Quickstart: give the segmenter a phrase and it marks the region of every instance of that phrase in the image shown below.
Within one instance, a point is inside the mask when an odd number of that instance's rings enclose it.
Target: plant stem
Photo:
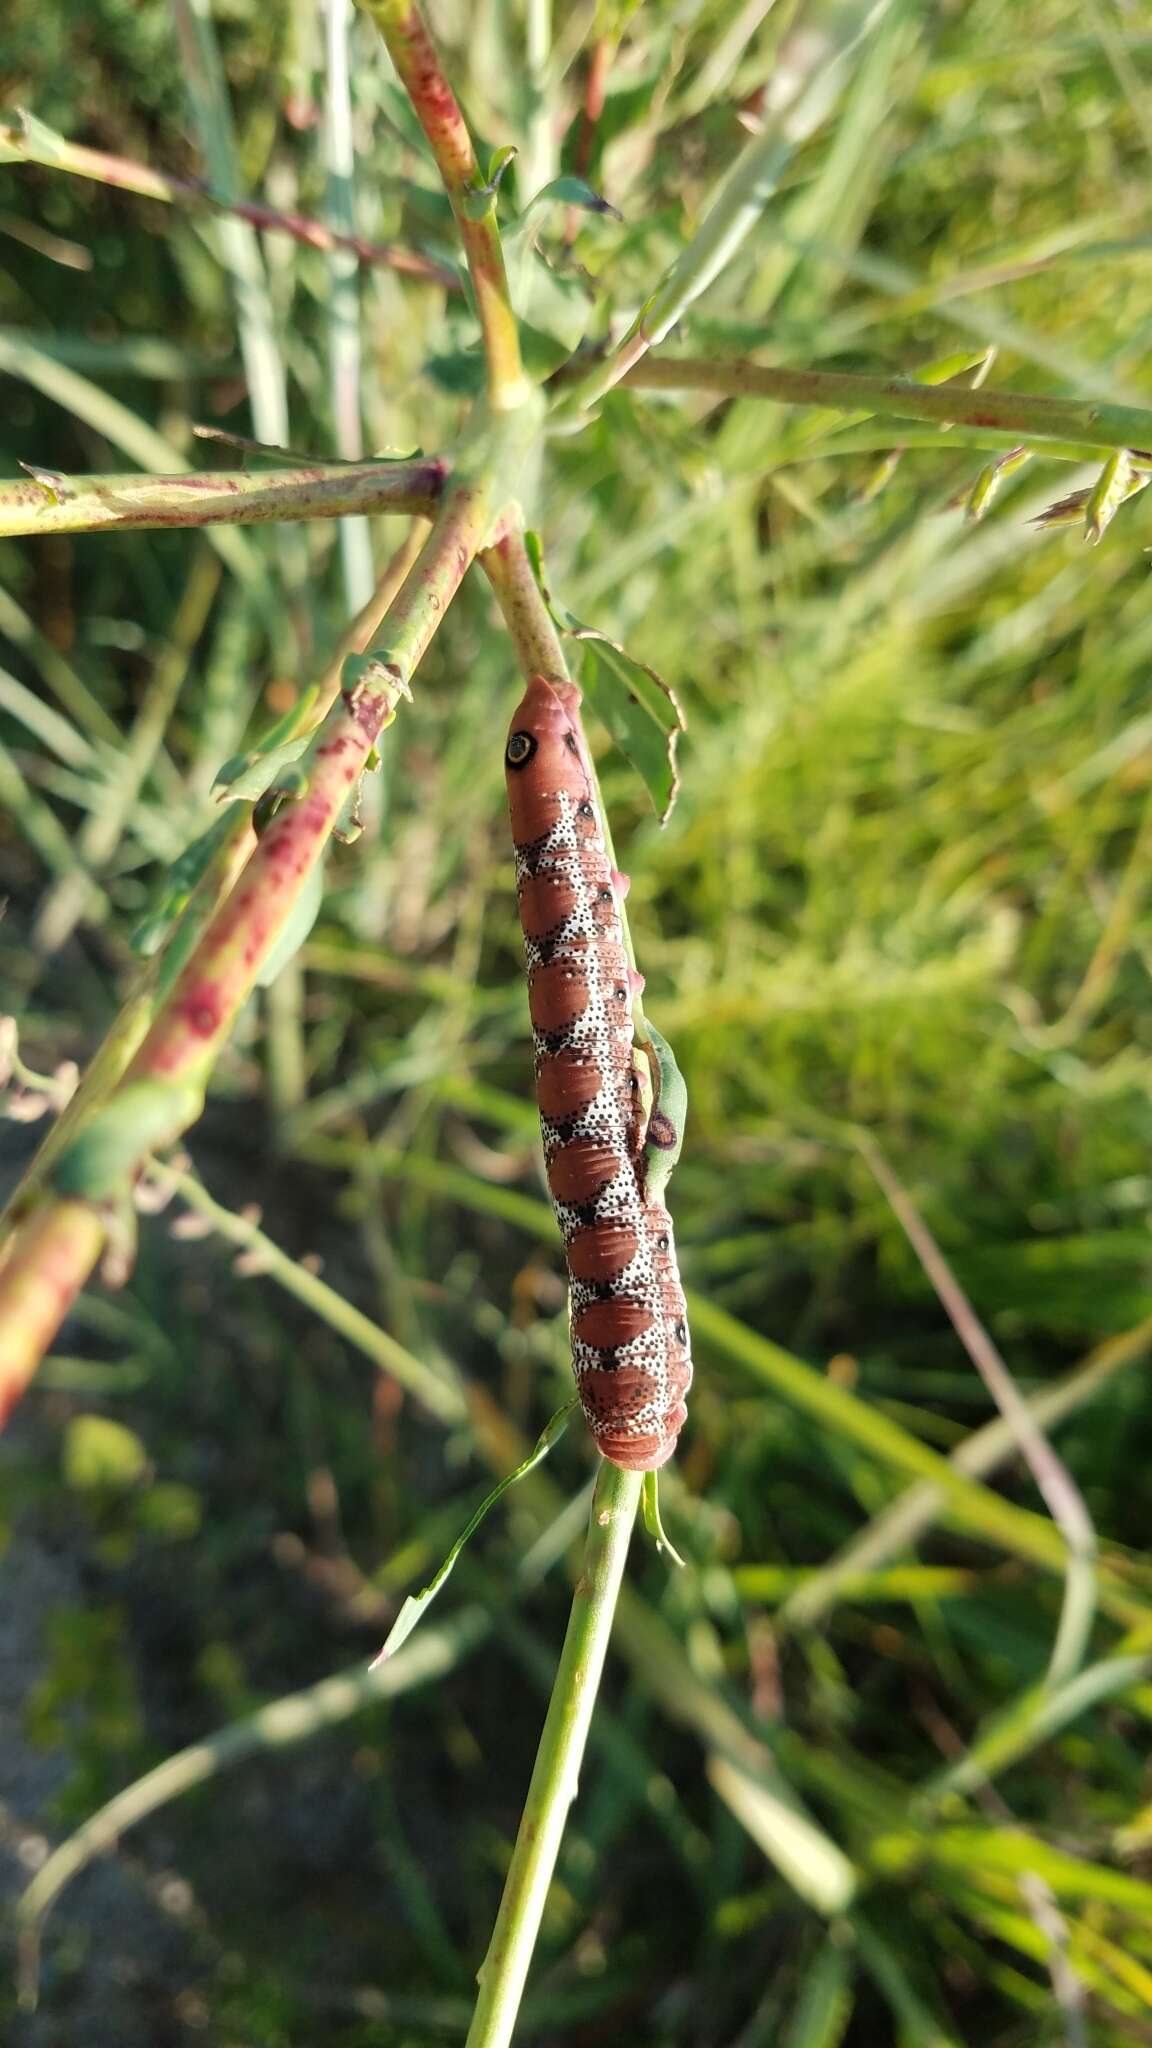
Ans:
[[[1152,450],[1152,409],[990,390],[966,390],[954,383],[932,386],[896,378],[768,366],[746,359],[650,358],[632,368],[624,380],[631,388],[672,391],[699,390],[729,396],[753,396],[869,417],[880,415],[1004,431],[1036,442],[1047,439],[1080,441],[1104,449]]]
[[[602,1463],[594,1494],[583,1570],[578,1582],[547,1716],[490,1947],[479,1973],[479,1994],[465,2048],[505,2048],[512,2036],[568,1812],[575,1794],[641,1490],[641,1476]]]
[[[286,213],[240,199],[228,199],[201,181],[174,176],[120,156],[78,145],[37,125],[21,127],[0,125],[0,161],[37,164],[165,203],[202,205],[244,221],[260,231],[281,233],[320,251],[346,250],[365,265],[383,267],[459,292],[461,282],[453,270],[425,256],[389,243],[377,243],[294,213]]]
[[[110,528],[176,528],[339,517],[352,514],[399,512],[431,517],[443,490],[448,465],[430,457],[412,463],[368,461],[361,464],[311,464],[305,468],[271,472],[216,472],[150,476],[131,473],[67,477],[43,471],[34,479],[0,485],[0,537],[37,533],[98,531]]]
[[[486,358],[488,399],[493,412],[511,411],[523,403],[532,389],[522,369],[517,323],[513,312],[496,215],[496,194],[485,185],[466,124],[419,10],[404,0],[358,0],[378,28],[426,136],[442,178],[462,242],[473,287]]]
[[[427,538],[428,526],[423,519],[415,519],[408,535],[386,564],[368,601],[349,624],[320,678],[317,697],[310,714],[313,723],[318,723],[338,694],[343,665],[349,654],[362,653],[369,647],[405,580],[414,565]]]
[[[362,361],[358,265],[346,250],[337,249],[329,256],[328,346],[332,412],[336,451],[343,460],[361,460],[364,452],[361,406]],[[324,0],[326,66],[324,128],[324,148],[327,176],[327,211],[349,235],[355,225],[355,160],[348,42],[353,18],[352,0]],[[374,583],[372,534],[367,520],[345,521],[339,530],[345,596],[349,609],[358,610],[367,602]]]
[[[567,416],[589,408],[629,374],[650,349],[663,340],[691,305],[724,273],[759,220],[797,149],[824,120],[846,79],[852,57],[872,25],[873,9],[850,0],[834,16],[826,33],[812,37],[808,54],[797,54],[796,90],[790,103],[772,118],[765,131],[750,140],[730,167],[700,225],[659,287],[643,308],[613,355],[581,383],[562,409]]]
[[[467,1418],[466,1391],[443,1374],[435,1371],[305,1266],[289,1257],[255,1222],[220,1205],[194,1175],[170,1165],[156,1163],[155,1176],[162,1188],[171,1186],[180,1200],[209,1223],[215,1233],[254,1258],[253,1271],[265,1272],[392,1379],[436,1419],[452,1426]]]
[[[241,875],[185,964],[116,1088],[100,1112],[107,1130],[115,1127],[120,1144],[135,1142],[131,1092],[138,1083],[160,1084],[174,1105],[170,1142],[193,1120],[214,1063],[247,996],[285,926],[356,784],[485,533],[489,520],[490,487],[482,480],[457,484],[445,499],[428,541],[383,624],[384,640],[352,688],[344,690],[318,729],[305,761],[306,786],[275,814]],[[97,1198],[81,1203],[56,1195],[16,1236],[0,1278],[0,1358],[10,1373],[9,1407],[32,1372],[99,1255],[106,1215]],[[139,1145],[136,1169],[158,1140],[152,1135]],[[44,1261],[44,1277],[35,1286],[37,1261]]]
[[[862,1132],[860,1150],[899,1221],[962,1344],[1016,1438],[1023,1459],[1051,1515],[1067,1543],[1068,1557],[1064,1603],[1060,1623],[1044,1684],[1053,1687],[1072,1679],[1084,1660],[1096,1607],[1096,1532],[1081,1491],[1047,1439],[929,1229],[894,1170],[868,1133]]]
[[[522,529],[509,523],[495,543],[479,558],[499,604],[526,681],[537,674],[562,680],[571,680],[556,627],[542,597],[525,548]]]
[[[13,1240],[0,1268],[0,1425],[2,1429],[99,1254],[104,1238],[104,1225],[97,1211],[85,1202],[65,1200],[52,1203]]]

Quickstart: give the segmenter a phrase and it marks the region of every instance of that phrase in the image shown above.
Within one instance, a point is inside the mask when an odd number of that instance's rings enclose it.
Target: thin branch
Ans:
[[[663,358],[649,358],[630,369],[623,381],[632,389],[705,391],[728,396],[753,396],[859,415],[862,419],[880,415],[1002,431],[1037,442],[1047,439],[1079,441],[1094,447],[1143,451],[1152,449],[1152,410],[1091,401],[1027,395],[988,389],[966,390],[955,384],[931,386],[897,378],[783,368],[743,359]]]
[[[27,481],[0,484],[0,536],[138,528],[177,528],[229,524],[251,524],[395,512],[431,517],[443,490],[448,465],[436,457],[407,462],[319,463],[298,470],[215,472],[151,476],[138,473],[74,476],[39,470]]]
[[[860,1576],[880,1568],[897,1553],[910,1549],[934,1523],[948,1512],[948,1493],[937,1481],[931,1479],[914,1483],[875,1516],[869,1524],[787,1599],[776,1615],[778,1628],[815,1626]],[[1032,1397],[1027,1406],[1037,1428],[1051,1429],[1097,1396],[1118,1372],[1145,1359],[1152,1348],[1152,1318],[1099,1346],[1067,1377]],[[1017,1433],[1002,1415],[969,1436],[949,1455],[948,1465],[966,1478],[984,1480],[1018,1451]]]
[[[373,1704],[445,1677],[489,1635],[497,1617],[492,1607],[466,1608],[440,1626],[428,1625],[393,1658],[367,1669],[363,1662],[274,1701],[172,1755],[110,1799],[49,1856],[19,1901],[21,1995],[26,2004],[34,2002],[39,1966],[39,1940],[45,1918],[68,1883],[98,1855],[114,1850],[123,1834],[171,1800],[247,1758],[312,1739]]]
[[[483,338],[489,401],[494,411],[511,411],[523,403],[532,389],[522,369],[517,322],[513,311],[496,216],[496,193],[481,173],[468,129],[419,10],[404,0],[358,0],[378,28],[429,143],[446,190],[466,256]]]
[[[126,1194],[145,1157],[159,1145],[173,1142],[199,1113],[208,1078],[238,1012],[282,933],[356,785],[485,533],[490,518],[488,487],[477,482],[455,486],[383,626],[383,639],[351,688],[345,688],[318,729],[301,767],[303,788],[274,815],[246,867],[187,961],[113,1094],[54,1167],[56,1191],[13,1241],[0,1278],[0,1408],[6,1411],[17,1398],[98,1258],[111,1207]]]
[[[569,1809],[574,1799],[614,1617],[642,1483],[641,1474],[625,1473],[604,1462],[596,1482],[584,1559],[532,1777],[489,1950],[479,1972],[479,1994],[465,2048],[505,2048],[511,2041]]]
[[[455,1424],[467,1418],[466,1396],[454,1379],[434,1370],[302,1264],[288,1256],[252,1219],[229,1210],[215,1200],[194,1174],[165,1163],[153,1163],[153,1179],[161,1201],[171,1191],[216,1234],[245,1253],[254,1261],[248,1271],[267,1274],[397,1383],[429,1413],[444,1424]]]
[[[395,244],[374,242],[301,215],[281,211],[245,201],[227,199],[199,180],[177,177],[131,160],[76,144],[25,118],[20,127],[0,125],[0,161],[38,164],[168,204],[203,206],[244,221],[260,231],[281,233],[322,252],[347,251],[365,265],[387,268],[459,292],[460,276],[447,266]]]
[[[861,1153],[900,1223],[957,1334],[1013,1434],[1021,1454],[1067,1545],[1068,1564],[1060,1623],[1049,1664],[1047,1684],[1067,1683],[1082,1662],[1097,1602],[1096,1568],[1098,1545],[1094,1525],[1078,1487],[1048,1441],[918,1210],[874,1140],[861,1136]]]

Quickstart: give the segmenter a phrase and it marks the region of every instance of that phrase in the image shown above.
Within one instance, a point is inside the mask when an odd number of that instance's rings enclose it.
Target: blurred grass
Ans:
[[[582,436],[551,441],[533,509],[557,595],[666,675],[688,710],[679,805],[661,832],[619,757],[601,763],[655,1020],[674,1042],[691,1090],[690,1140],[672,1190],[686,1277],[700,1299],[697,1390],[665,1506],[686,1574],[637,1548],[617,1659],[549,1908],[524,2038],[726,2048],[1146,2041],[1152,2027],[1146,1683],[1114,1612],[1099,1621],[1074,1715],[1035,1699],[1060,1611],[1059,1545],[1019,1467],[981,1476],[1005,1501],[916,1531],[805,1627],[803,1591],[870,1521],[990,1416],[983,1394],[845,1126],[873,1130],[1029,1394],[1152,1314],[1148,879],[1152,774],[1145,499],[1124,509],[1098,549],[1027,522],[1087,475],[1039,458],[1011,477],[979,527],[944,508],[987,459],[966,437],[911,428],[883,493],[865,497],[886,434],[762,403],[612,393]],[[140,1266],[124,1295],[85,1297],[5,1453],[10,1583],[24,1543],[49,1537],[81,1562],[91,1601],[51,1623],[27,1730],[66,1760],[63,1805],[23,1823],[72,1822],[166,1754],[377,1647],[386,1613],[425,1579],[513,1438],[533,1436],[568,1384],[559,1266],[540,1187],[499,754],[515,681],[483,587],[467,588],[389,740],[386,805],[371,836],[338,852],[287,1021],[306,1098],[272,1074],[267,1000],[246,1012],[190,1149],[208,1190],[234,1212],[250,1201],[301,1283],[235,1270],[225,1247],[144,1219]],[[1146,196],[1152,111],[1152,34],[1115,0],[976,0],[968,7],[894,6],[832,120],[797,154],[760,233],[680,330],[697,353],[765,346],[785,362],[915,373],[968,338],[1001,344],[994,382],[1149,403]],[[507,1859],[567,1603],[559,1580],[535,1581],[511,1614],[494,1592],[589,1467],[575,1429],[554,1457],[554,1493],[514,1498],[460,1567],[461,1595],[495,1610],[494,1635],[432,1690],[255,1768],[140,1833],[139,1861],[187,1875],[202,1914],[191,1983],[160,2006],[172,2038],[368,2047],[459,2037]],[[347,601],[334,530],[258,531],[0,541],[1,978],[38,1068],[96,1048],[128,973],[127,940],[165,866],[208,821],[214,769],[284,706],[344,625]],[[5,170],[2,210],[92,254],[84,275],[53,261],[50,241],[4,238],[5,471],[205,463],[194,421],[252,433],[224,227],[36,168]],[[577,223],[572,258],[628,313],[662,274],[744,135],[734,112],[771,74],[792,11],[706,6],[599,10],[615,56],[587,171],[626,218]],[[5,91],[72,138],[197,176],[206,167],[168,11],[99,0],[84,22],[17,3],[6,20]],[[319,20],[234,2],[215,21],[244,190],[322,215],[337,162],[311,121],[326,91]],[[367,447],[446,446],[463,405],[420,365],[469,338],[466,311],[380,270],[359,278]],[[1123,1624],[1152,1609],[1144,1466],[1152,1403],[1140,1364],[1098,1379],[1056,1438],[1096,1521]],[[338,194],[362,234],[445,249],[446,213],[363,23],[351,25],[353,187]],[[265,237],[262,319],[281,355],[292,444],[333,448],[332,275],[321,253]],[[792,1786],[860,1875],[862,1906],[825,1929],[725,1800],[734,1766]],[[478,134],[496,144],[536,122],[517,9],[443,3],[435,13]],[[468,1388],[471,1415],[426,1417],[321,1313],[301,1262],[316,1253],[328,1281],[443,1389]],[[124,1487],[66,1485],[69,1428],[93,1415],[133,1431],[146,1464]],[[563,122],[581,103],[588,10],[555,9],[555,61],[532,51]],[[45,2025],[82,1992],[94,1942],[81,1913],[45,1984]],[[943,1773],[1001,1745],[995,1810],[974,1781],[931,1805]],[[756,1383],[756,1349],[816,1367],[811,1380]],[[1049,1886],[1057,1922],[1037,1914],[1021,1875]],[[403,537],[387,520],[372,532],[378,564]],[[703,1753],[752,1742],[709,1780]],[[14,1163],[37,1130],[3,1125]]]

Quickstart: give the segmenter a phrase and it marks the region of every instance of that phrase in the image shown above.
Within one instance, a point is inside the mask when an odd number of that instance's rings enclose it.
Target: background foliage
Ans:
[[[551,442],[534,513],[562,602],[662,671],[687,709],[680,801],[661,831],[625,762],[602,765],[655,1020],[674,1042],[692,1092],[689,1143],[673,1190],[685,1276],[698,1292],[945,1452],[988,1417],[988,1403],[853,1139],[865,1126],[904,1178],[1026,1391],[1149,1317],[1149,618],[1141,500],[1092,549],[1027,522],[1070,487],[1067,466],[1029,462],[976,526],[951,505],[987,456],[939,429],[893,431],[769,405],[615,392],[583,435]],[[1152,1940],[1148,1872],[1147,1683],[1134,1681],[1052,1732],[1030,1721],[993,1806],[923,1799],[924,1786],[1044,1676],[1062,1585],[987,1531],[934,1524],[892,1577],[845,1588],[814,1630],[778,1607],[902,1489],[894,1463],[782,1397],[704,1327],[692,1412],[664,1505],[687,1572],[637,1544],[631,1577],[685,1653],[677,1684],[738,1704],[863,1878],[861,1921],[833,1931],[766,1858],[633,1658],[611,1674],[538,1957],[523,2038],[566,2044],[1117,2043],[1152,2040]],[[85,1295],[6,1443],[0,1846],[15,1890],[52,1836],[176,1747],[370,1652],[488,1483],[474,1420],[438,1421],[220,1234],[191,1241],[179,1200],[149,1222],[126,1290]],[[189,1151],[219,1202],[260,1205],[266,1233],[443,1375],[453,1365],[530,1437],[568,1384],[560,1265],[541,1202],[500,756],[516,685],[485,587],[470,580],[392,733],[364,839],[330,859],[320,921],[273,993],[248,1008]],[[50,1923],[41,2017],[12,2020],[21,2041],[405,2044],[461,2037],[525,1786],[567,1598],[563,1574],[515,1576],[548,1513],[528,1494],[487,1527],[444,1600],[482,1604],[492,1632],[434,1686],[253,1762],[147,1823]],[[913,372],[959,348],[999,345],[994,381],[1147,403],[1152,34],[1119,0],[895,4],[737,264],[680,331],[696,353],[766,345],[782,363]],[[167,866],[210,817],[213,773],[304,684],[350,609],[336,531],[248,531],[222,567],[207,536],[159,533],[0,542],[0,731],[9,801],[0,832],[0,978],[33,1067],[86,1058],[113,1018],[135,928]],[[738,119],[788,49],[796,10],[673,4],[557,9],[555,76],[543,101],[525,71],[519,9],[443,1],[433,16],[477,133],[583,169],[624,218],[550,217],[551,293],[589,299],[592,336],[658,280],[744,134]],[[3,174],[5,469],[110,470],[143,460],[111,399],[200,465],[192,422],[251,432],[219,222],[37,167]],[[325,255],[269,236],[266,284],[297,448],[332,450],[331,306],[358,297],[367,447],[447,446],[461,416],[462,306],[381,269],[337,286]],[[45,11],[16,0],[2,58],[6,95],[73,139],[199,176],[207,144],[172,19],[161,4]],[[216,9],[244,188],[286,211],[344,204],[325,159],[321,29],[310,7]],[[1131,1602],[1150,1596],[1144,1455],[1152,1412],[1140,1343],[1058,1437]],[[448,218],[366,23],[351,25],[358,231],[442,251]],[[590,134],[579,109],[594,38],[614,51],[603,118]],[[1018,1873],[1049,1880],[1070,1981],[1048,1977],[1053,1935]],[[550,1466],[564,1499],[588,1478],[587,1444],[573,1429]],[[136,787],[121,736],[154,735]],[[3,1125],[13,1173],[37,1127]],[[1117,1619],[1102,1618],[1089,1659],[1116,1653]],[[1035,1492],[1011,1465],[997,1483],[1029,1509]],[[523,155],[507,193],[531,196]]]

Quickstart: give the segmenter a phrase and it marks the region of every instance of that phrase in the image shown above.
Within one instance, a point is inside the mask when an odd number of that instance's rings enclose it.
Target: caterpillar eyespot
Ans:
[[[613,876],[605,853],[581,822],[595,819],[581,747],[578,690],[536,676],[517,709],[506,746],[507,788],[517,863],[518,900],[527,956],[538,1100],[548,1179],[568,1266],[575,1375],[588,1427],[602,1455],[625,1470],[654,1471],[672,1455],[685,1415],[684,1400],[693,1378],[683,1304],[664,1207],[644,1192],[651,1145],[677,1141],[669,1121],[654,1111],[644,1131],[635,1103],[643,1088],[635,1070],[629,1023],[633,979],[622,979],[625,957],[619,909],[626,878]]]
[[[506,748],[506,762],[511,768],[523,768],[537,750],[537,739],[531,734],[524,731],[515,731],[510,734]]]

